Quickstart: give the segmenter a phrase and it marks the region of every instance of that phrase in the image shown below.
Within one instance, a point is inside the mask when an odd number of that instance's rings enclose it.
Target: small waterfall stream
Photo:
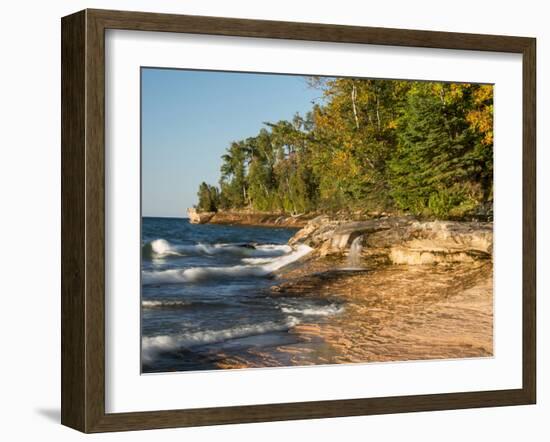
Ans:
[[[361,254],[363,247],[363,235],[360,235],[354,239],[350,247],[349,254],[347,260],[347,267],[353,269],[361,267]]]

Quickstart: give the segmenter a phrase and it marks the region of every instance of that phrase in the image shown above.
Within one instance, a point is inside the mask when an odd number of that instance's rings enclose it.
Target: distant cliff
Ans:
[[[203,224],[208,223],[212,224],[261,226],[272,227],[289,227],[302,228],[313,218],[318,214],[299,215],[295,216],[278,213],[271,213],[247,211],[229,211],[207,212],[200,212],[193,208],[188,208],[187,213],[191,224]]]

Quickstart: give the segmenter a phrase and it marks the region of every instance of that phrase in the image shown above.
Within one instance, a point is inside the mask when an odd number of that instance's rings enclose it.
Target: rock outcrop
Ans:
[[[188,208],[187,211],[188,216],[191,224],[201,224],[208,223],[216,213],[214,212],[199,212],[194,208]]]
[[[196,224],[200,224],[209,223],[213,224],[236,225],[262,226],[271,227],[290,227],[303,228],[314,215],[290,215],[278,213],[270,213],[256,212],[244,210],[238,211],[199,212],[194,208],[189,208],[187,212],[191,223]]]
[[[321,216],[312,220],[291,239],[289,245],[304,243],[314,248],[320,256],[347,254],[352,243],[356,238],[361,237],[362,253],[365,258],[371,257],[395,264],[422,264],[468,262],[492,258],[493,238],[492,223],[445,221],[419,221],[411,217],[388,217],[356,222],[348,222],[332,220],[326,216]]]

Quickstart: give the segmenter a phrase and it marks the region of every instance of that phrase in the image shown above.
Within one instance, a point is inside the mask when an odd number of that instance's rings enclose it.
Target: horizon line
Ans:
[[[160,215],[143,215],[142,213],[141,218],[166,218],[185,219],[189,219],[189,217],[187,216],[178,216]]]

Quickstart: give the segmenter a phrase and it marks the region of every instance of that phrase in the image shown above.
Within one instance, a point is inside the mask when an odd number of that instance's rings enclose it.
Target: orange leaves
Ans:
[[[493,142],[493,124],[492,109],[492,105],[490,106],[486,106],[480,110],[476,110],[469,112],[467,116],[467,120],[474,129],[484,135],[482,141],[484,145],[491,145]]]
[[[473,95],[475,109],[469,112],[466,117],[468,122],[472,128],[483,135],[482,143],[485,145],[493,145],[493,85],[480,85],[474,90]]]
[[[434,95],[438,97],[447,106],[455,104],[468,103],[469,110],[467,110],[466,119],[472,129],[482,135],[482,143],[487,146],[493,145],[493,85],[478,85],[466,83],[432,83],[431,88]]]
[[[491,100],[492,103],[493,97],[493,85],[480,85],[474,92],[473,96],[476,104],[481,104]]]
[[[446,105],[451,105],[451,104],[459,102],[464,99],[464,97],[473,86],[468,83],[453,83],[433,82],[431,87],[434,95],[439,97],[442,102]]]

